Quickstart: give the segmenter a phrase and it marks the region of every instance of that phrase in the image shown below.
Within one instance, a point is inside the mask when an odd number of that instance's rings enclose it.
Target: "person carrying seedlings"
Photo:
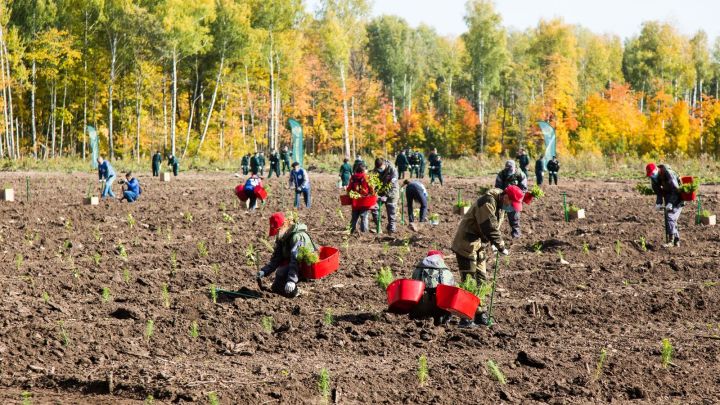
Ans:
[[[545,158],[541,157],[536,160],[535,167],[536,184],[539,186],[542,185],[543,181],[543,175],[545,171],[545,164],[544,159]]]
[[[282,168],[282,174],[285,175],[286,171],[290,172],[290,157],[293,153],[289,152],[287,146],[284,146],[281,152]]]
[[[122,189],[123,196],[118,199],[121,201],[126,200],[131,203],[137,200],[142,192],[139,182],[132,174],[132,172],[127,172],[125,176],[125,180],[120,180],[118,184],[125,185]]]
[[[356,166],[356,171],[350,179],[346,189],[349,194],[355,193],[357,197],[366,197],[374,194],[375,190],[368,182],[365,163]],[[360,220],[360,232],[368,232],[368,215],[369,209],[357,209],[353,208],[351,216],[351,234],[356,233],[358,220]]]
[[[405,173],[408,169],[409,163],[408,159],[404,151],[401,150],[397,157],[396,158],[395,164],[398,170],[399,175],[399,179],[404,179],[405,175]]]
[[[302,195],[306,208],[310,208],[311,203],[310,184],[308,175],[305,169],[301,168],[298,162],[294,162],[292,165],[292,170],[290,173],[289,186],[295,190],[295,195],[294,208],[300,208],[300,195]]]
[[[270,167],[269,171],[268,178],[271,178],[273,173],[275,173],[278,178],[280,177],[280,158],[279,154],[275,149],[270,155],[269,159],[270,163]]]
[[[451,247],[456,256],[462,281],[469,277],[474,278],[479,285],[489,279],[486,269],[486,257],[485,250],[488,245],[506,256],[510,254],[505,245],[500,229],[505,212],[520,212],[522,208],[523,191],[517,186],[511,185],[504,190],[497,188],[490,189],[478,199],[468,212],[464,215],[456,231]],[[473,321],[463,319],[461,326],[471,327],[475,325]]]
[[[503,190],[512,185],[517,187],[521,190],[523,194],[528,191],[527,179],[524,174],[524,173],[516,169],[515,162],[512,160],[507,160],[504,169],[498,173],[495,182],[495,187]],[[512,211],[507,214],[509,224],[512,228],[511,235],[514,239],[521,237],[520,224],[520,215],[519,211]]]
[[[407,179],[402,183],[405,187],[405,191],[409,222],[413,227],[414,219],[414,214],[413,203],[417,201],[420,205],[420,215],[419,222],[426,222],[427,218],[427,208],[428,204],[427,202],[428,194],[426,188],[420,181]]]
[[[260,162],[258,152],[255,152],[250,159],[250,173],[256,175],[260,173]]]
[[[356,167],[359,165],[365,165],[365,163],[360,155],[358,154],[355,159],[354,163],[353,164],[353,172],[356,172]]]
[[[553,156],[552,160],[550,160],[547,164],[547,169],[549,173],[549,184],[552,185],[554,180],[556,186],[558,183],[558,173],[560,169],[560,164],[556,156]]]
[[[159,151],[156,151],[154,155],[152,157],[152,169],[153,177],[155,177],[159,176],[159,173],[162,161],[162,156]]]
[[[259,162],[259,173],[261,177],[264,176],[264,170],[266,162],[264,155],[264,152],[259,152],[258,160]]]
[[[116,174],[110,162],[106,160],[102,157],[97,157],[99,181],[104,182],[104,186],[103,190],[101,194],[101,198],[111,197],[115,197],[115,196],[112,190],[112,185],[116,178]]]
[[[168,165],[172,167],[174,177],[177,177],[179,169],[179,160],[172,154],[170,154],[168,158]]]
[[[437,153],[437,149],[433,149],[428,159],[430,164],[429,175],[431,180],[430,184],[433,184],[436,178],[438,179],[442,187],[443,184],[442,169],[442,162],[441,158]]]
[[[415,267],[411,277],[414,280],[424,281],[425,285],[425,289],[423,295],[418,303],[411,311],[409,315],[411,319],[421,319],[429,317],[433,317],[435,326],[447,323],[450,317],[450,313],[437,307],[436,302],[436,290],[439,284],[443,284],[451,286],[456,286],[454,276],[444,261],[444,256],[441,251],[431,250],[427,254]]]
[[[662,246],[666,247],[680,246],[680,236],[677,223],[683,208],[685,204],[682,200],[680,194],[680,183],[678,174],[667,164],[656,165],[655,163],[650,163],[646,165],[646,176],[650,178],[652,188],[656,195],[656,208],[664,212],[666,224],[666,239],[667,243]]]
[[[530,159],[525,150],[524,149],[520,149],[517,156],[518,161],[519,163],[520,169],[525,175],[527,179],[528,176],[528,171],[527,169],[530,163]]]
[[[386,207],[388,218],[388,223],[386,228],[389,234],[396,233],[396,206],[399,199],[399,190],[397,174],[396,170],[388,160],[380,158],[375,159],[375,167],[374,171],[377,175],[381,186],[376,189],[379,199]],[[376,225],[380,223],[381,212],[379,208],[372,211],[373,219]]]
[[[317,251],[316,246],[307,232],[307,226],[301,223],[293,223],[282,213],[278,212],[271,215],[269,219],[269,236],[277,236],[270,262],[257,273],[256,278],[259,282],[263,278],[275,272],[275,277],[271,288],[273,292],[291,298],[295,297],[301,292],[297,286],[299,279],[299,269],[298,254],[301,248]]]
[[[255,210],[257,206],[257,198],[255,194],[255,188],[262,185],[262,181],[257,174],[252,174],[246,181],[243,188],[245,195],[248,199],[249,203],[248,210]]]
[[[249,168],[250,154],[244,154],[241,160],[241,169],[242,175],[248,175],[249,171]]]

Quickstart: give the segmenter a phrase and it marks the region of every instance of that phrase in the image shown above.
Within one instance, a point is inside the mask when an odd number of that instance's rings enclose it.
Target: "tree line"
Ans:
[[[465,15],[466,31],[459,37],[442,36],[429,26],[412,27],[400,17],[387,15],[371,18],[368,0],[322,0],[316,10],[306,10],[301,0],[6,0],[0,4],[0,156],[12,159],[31,157],[44,159],[67,156],[89,158],[88,125],[98,129],[103,152],[111,158],[141,158],[159,150],[182,157],[217,159],[233,158],[255,150],[273,150],[289,143],[288,117],[303,123],[308,152],[353,154],[365,151],[389,154],[403,147],[438,148],[445,155],[508,154],[523,146],[533,152],[542,145],[536,121],[548,121],[557,131],[559,153],[569,154],[715,156],[720,152],[720,39],[712,42],[702,30],[691,36],[682,35],[671,23],[652,21],[642,23],[638,34],[625,40],[610,34],[598,34],[559,19],[541,20],[535,27],[522,31],[506,29],[490,0],[467,0]]]

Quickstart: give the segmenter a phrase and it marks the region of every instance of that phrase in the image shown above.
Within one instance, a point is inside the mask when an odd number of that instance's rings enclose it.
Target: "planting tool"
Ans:
[[[401,211],[401,222],[400,220],[401,225],[404,225],[405,224],[404,217],[404,199],[405,189],[403,188],[400,193]]]
[[[665,240],[666,244],[671,242],[670,237],[668,233],[669,232],[668,215],[667,209],[665,205],[663,205],[664,220]]]
[[[489,306],[488,311],[488,321],[487,326],[489,327],[493,325],[494,321],[492,311],[493,311],[494,297],[496,286],[497,276],[499,264],[499,250],[496,253],[496,258],[494,270],[492,287]]]
[[[30,178],[28,177],[26,177],[26,201],[29,202],[30,200]]]
[[[569,214],[567,206],[566,198],[567,194],[568,193],[564,192],[562,193],[563,199],[563,206],[565,222],[569,222]]]
[[[699,194],[697,197],[697,202],[696,221],[696,225],[700,225],[701,223],[701,208],[702,204],[701,203],[701,198]]]
[[[382,218],[382,201],[378,200],[378,206],[377,219],[378,219],[376,223],[376,234],[380,234]]]

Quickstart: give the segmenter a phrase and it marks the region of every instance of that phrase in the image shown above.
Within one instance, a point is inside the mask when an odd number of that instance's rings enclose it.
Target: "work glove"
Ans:
[[[265,275],[265,272],[261,270],[257,273],[256,278],[258,280],[262,279]]]
[[[672,211],[674,208],[672,203],[668,203],[665,208],[667,209],[665,210]]]
[[[508,248],[507,250],[506,248],[502,250],[501,253],[504,256],[508,256],[509,254]]]
[[[302,191],[302,187],[297,187],[296,190],[297,192],[301,192]]]
[[[290,281],[288,281],[285,286],[285,288],[284,290],[286,294],[291,294],[295,291],[296,287],[296,285],[294,282]]]
[[[663,209],[663,205],[661,204],[656,204],[656,208],[658,211],[662,211]]]
[[[381,196],[383,197],[379,197],[379,200],[384,203],[385,202],[387,201],[387,197],[385,196]]]
[[[491,245],[491,249],[493,253],[497,253],[498,249],[495,245]]]

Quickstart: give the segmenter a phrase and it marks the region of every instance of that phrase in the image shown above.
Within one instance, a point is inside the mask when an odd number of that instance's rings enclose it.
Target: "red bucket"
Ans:
[[[378,196],[368,196],[366,197],[362,197],[352,200],[352,210],[363,210],[370,209],[377,205]]]
[[[390,312],[395,313],[408,313],[418,304],[422,297],[425,289],[425,283],[422,281],[410,279],[399,279],[394,281],[388,286],[386,291],[387,295],[387,300]]]
[[[342,206],[348,206],[352,205],[352,200],[349,195],[345,194],[341,194],[339,198],[340,198],[340,202]]]
[[[262,186],[259,185],[254,188],[254,193],[257,199],[264,200],[266,199],[268,195],[267,192]]]
[[[319,261],[312,265],[301,264],[300,269],[301,277],[305,279],[321,279],[338,270],[339,266],[339,256],[340,258],[339,250],[333,247],[322,246],[319,250],[318,255]]]
[[[696,192],[688,193],[682,193],[681,191],[680,196],[682,201],[690,202],[691,201],[695,201],[696,199]],[[694,178],[691,176],[683,176],[685,177],[681,177],[681,184],[691,184],[694,182]]]
[[[477,309],[480,304],[480,299],[473,294],[463,289],[443,284],[439,284],[436,290],[436,305],[440,308],[449,312],[457,316],[469,319],[473,319]]]
[[[235,191],[236,196],[242,201],[247,201],[248,198],[245,193],[243,184],[239,184],[241,185],[236,186]]]
[[[531,204],[534,198],[532,194],[528,192],[524,195],[523,199],[523,203],[527,205]]]

